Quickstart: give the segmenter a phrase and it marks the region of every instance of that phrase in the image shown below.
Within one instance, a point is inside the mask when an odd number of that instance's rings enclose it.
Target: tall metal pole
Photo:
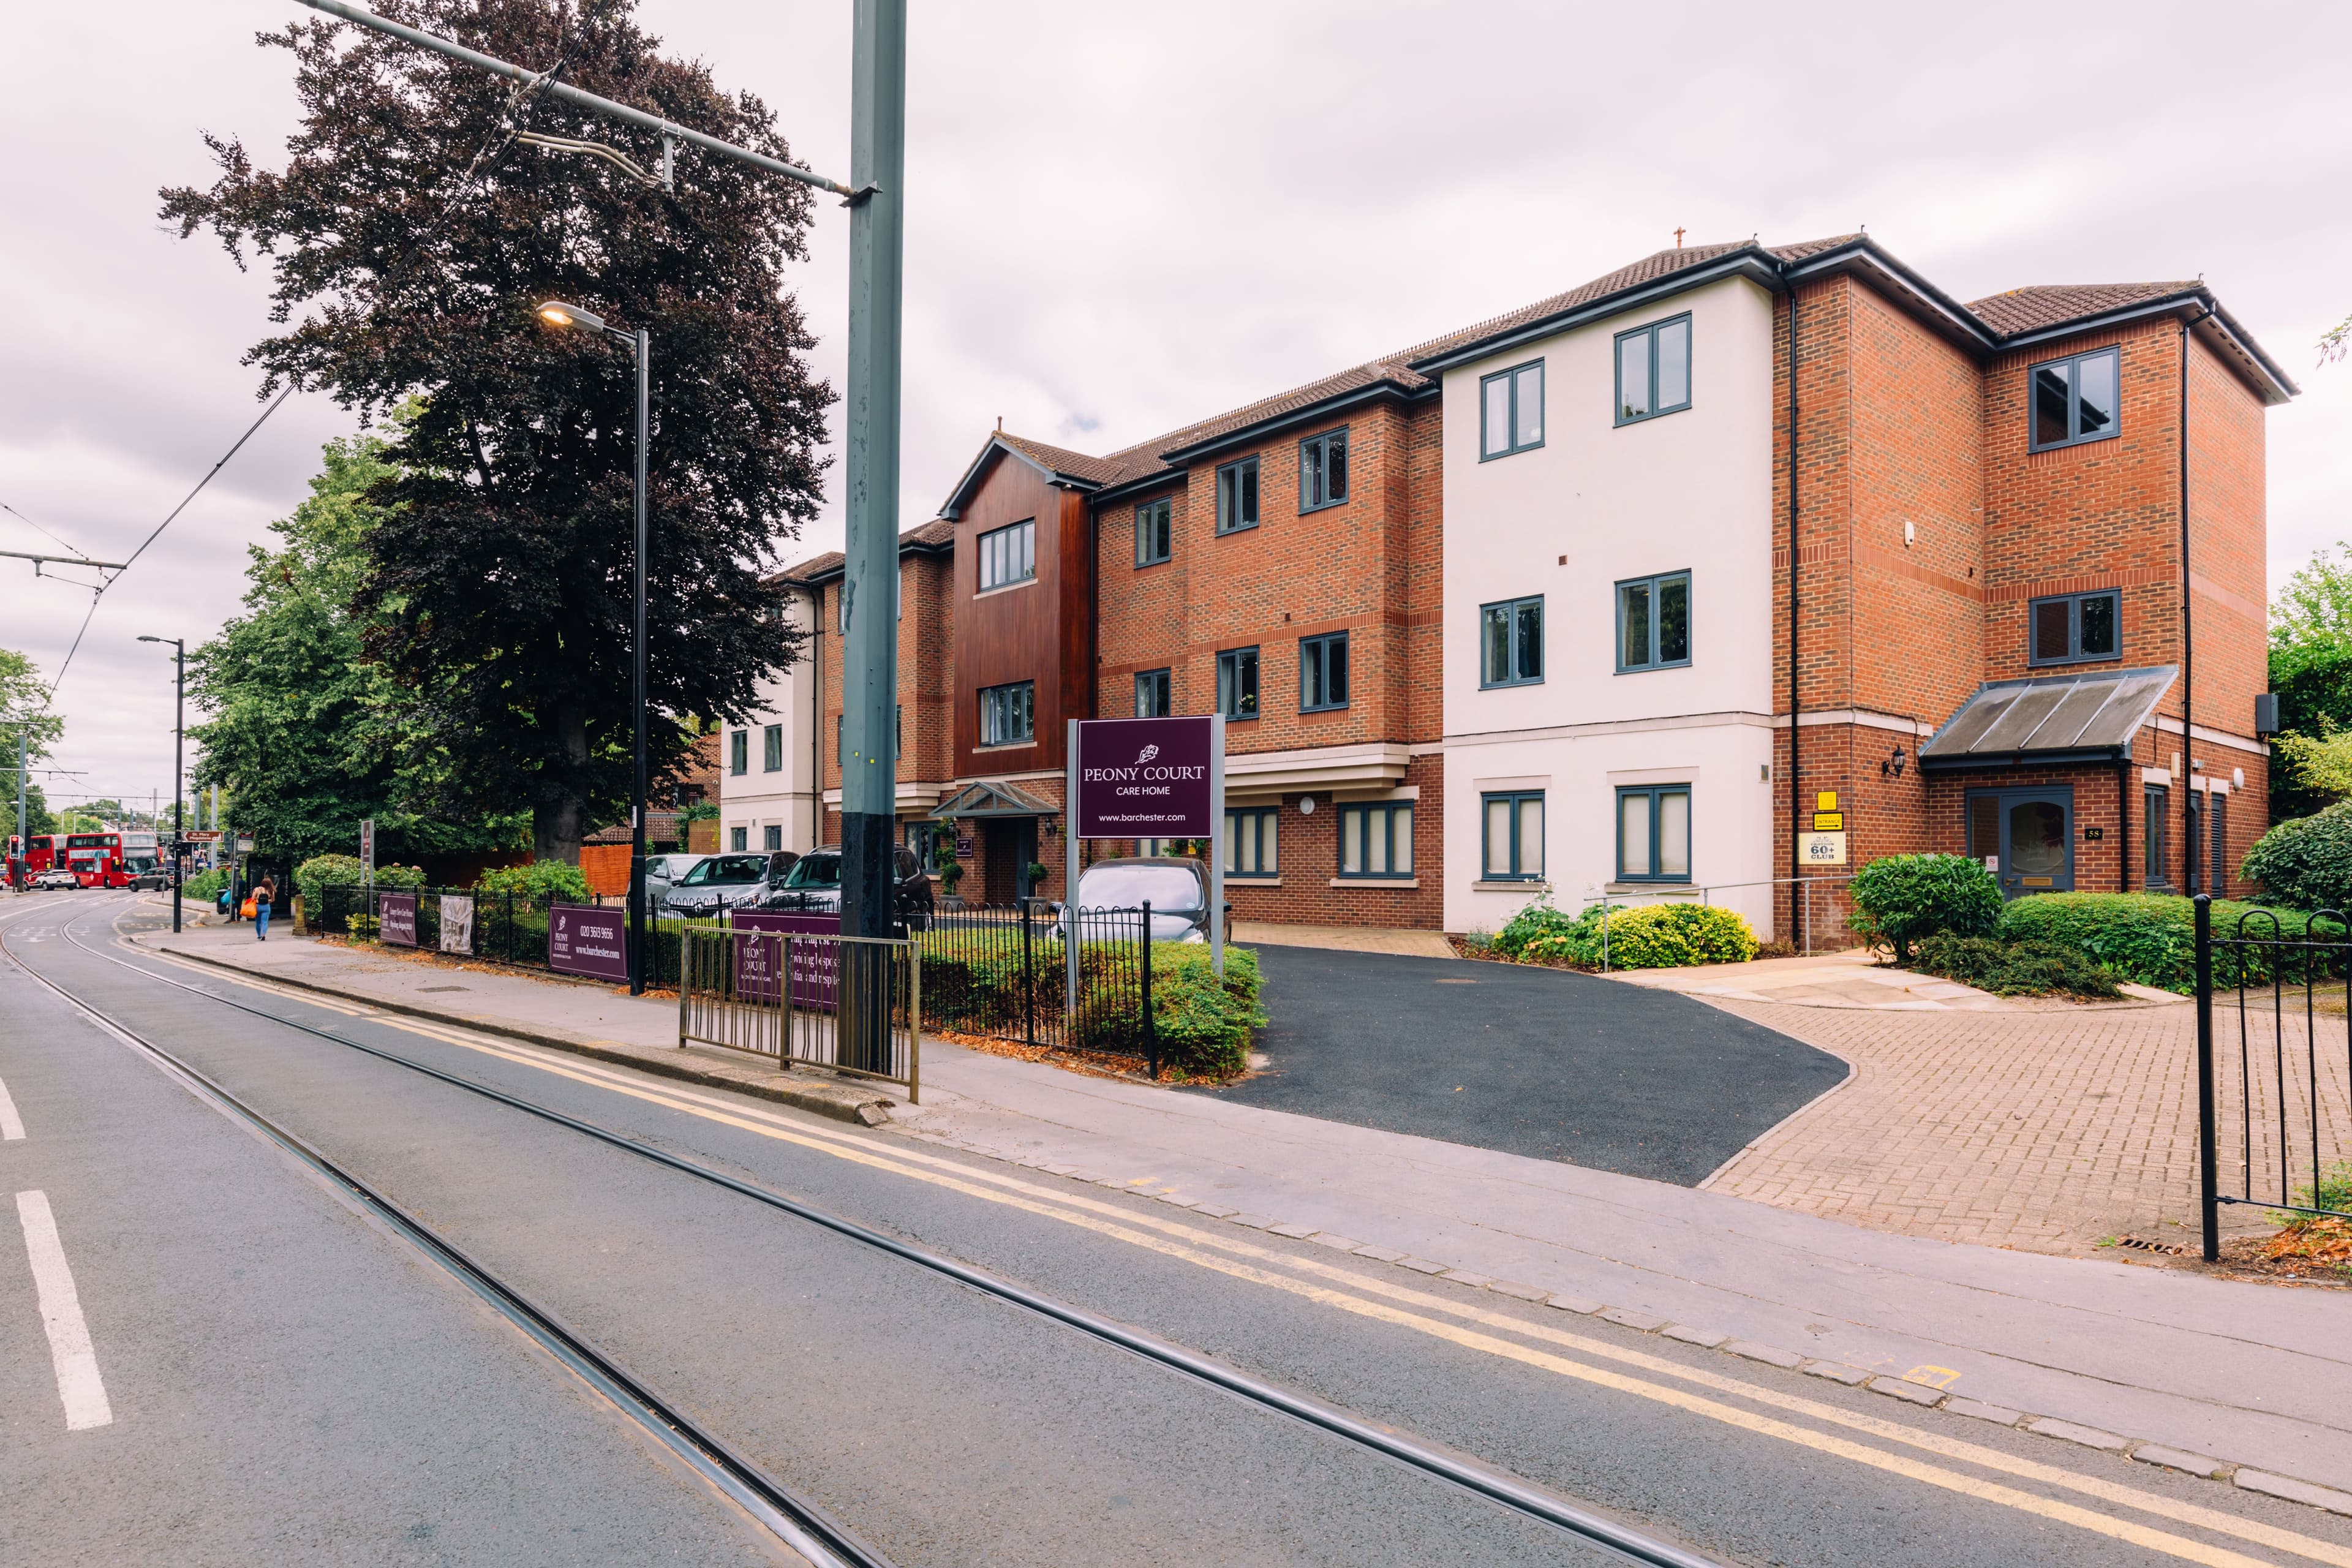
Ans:
[[[635,424],[634,618],[633,648],[634,765],[629,900],[632,934],[629,965],[631,995],[642,995],[646,988],[646,852],[647,679],[646,675],[647,469],[650,332],[640,327],[634,339],[637,375]]]
[[[16,866],[10,868],[21,889],[24,879],[24,868],[29,861],[29,843],[26,794],[27,747],[26,726],[20,722],[16,727],[18,738],[16,807],[16,832],[18,842],[18,856]]]
[[[176,933],[182,931],[182,848],[184,831],[182,799],[184,732],[184,639],[175,639],[175,727],[174,783],[174,830],[171,847],[173,901],[173,931]]]
[[[842,904],[844,934],[879,938],[891,934],[895,797],[896,616],[902,264],[906,0],[856,0],[854,15],[851,184],[866,194],[851,210],[845,479],[845,560],[842,622],[844,636]]]

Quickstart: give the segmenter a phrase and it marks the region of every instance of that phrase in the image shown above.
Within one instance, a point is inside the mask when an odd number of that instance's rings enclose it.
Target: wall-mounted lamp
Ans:
[[[1899,778],[1906,769],[1907,759],[1905,751],[1898,744],[1889,757],[1881,763],[1882,774]]]

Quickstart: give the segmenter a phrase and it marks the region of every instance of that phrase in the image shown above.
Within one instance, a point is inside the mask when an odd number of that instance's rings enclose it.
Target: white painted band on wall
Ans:
[[[1606,782],[1612,786],[1630,785],[1684,784],[1696,785],[1701,771],[1696,766],[1612,771],[1605,774]]]
[[[1552,781],[1551,775],[1524,775],[1517,776],[1475,779],[1472,781],[1473,788],[1481,792],[1493,792],[1535,790],[1548,790]]]

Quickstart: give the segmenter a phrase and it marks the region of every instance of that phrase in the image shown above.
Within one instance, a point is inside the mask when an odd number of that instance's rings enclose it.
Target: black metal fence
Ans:
[[[2200,894],[2194,902],[2195,957],[2203,1258],[2218,1258],[2221,1206],[2239,1204],[2303,1216],[2352,1216],[2352,921],[2334,910],[2284,918],[2261,909],[2242,914],[2226,936],[2212,932],[2210,899]],[[2217,989],[2225,1013],[2218,1027],[2214,1017]]]
[[[1037,899],[1012,905],[941,910],[916,939],[922,952],[925,1020],[931,1027],[1060,1050],[1079,1050],[1140,1058],[1153,1078],[1160,1076],[1160,1055],[1151,994],[1150,906],[1129,909],[1079,909],[1073,917]],[[1076,930],[1075,964],[1066,937],[1073,922]]]
[[[321,888],[317,909],[304,909],[305,924],[315,933],[380,942],[381,900],[386,894],[415,896],[415,945],[421,951],[442,951],[442,897],[446,895],[471,900],[471,930],[464,945],[452,949],[454,954],[532,968],[549,969],[549,908],[557,903],[615,909],[626,903],[619,897],[593,896],[588,900],[550,899],[509,890],[494,892],[456,888],[329,885]],[[681,974],[681,942],[686,930],[717,926],[718,921],[648,915],[646,980],[648,989],[674,989]]]

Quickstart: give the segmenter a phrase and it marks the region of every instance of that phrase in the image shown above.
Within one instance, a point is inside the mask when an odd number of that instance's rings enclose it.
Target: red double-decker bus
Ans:
[[[10,881],[20,884],[56,864],[56,840],[51,835],[30,836],[29,843],[11,834],[7,841],[7,874]]]
[[[120,833],[72,834],[65,837],[62,863],[72,872],[80,887],[122,889],[131,886],[131,875],[125,862],[122,837]]]

